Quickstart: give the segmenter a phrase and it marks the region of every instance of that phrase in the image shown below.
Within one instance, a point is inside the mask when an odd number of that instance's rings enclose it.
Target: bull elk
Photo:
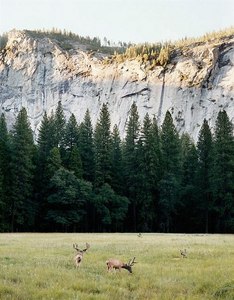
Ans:
[[[132,266],[136,263],[138,263],[135,260],[135,256],[133,259],[129,260],[129,262],[128,263],[124,263],[121,261],[117,259],[114,259],[112,258],[106,261],[108,272],[114,269],[119,269],[117,270],[121,271],[121,268],[128,270],[131,274],[132,272]]]
[[[73,244],[73,247],[76,251],[77,249],[77,252],[74,258],[75,264],[77,268],[79,268],[81,264],[83,258],[83,254],[90,248],[90,246],[87,242],[86,244],[86,248],[84,249],[80,249],[78,248],[78,244]]]

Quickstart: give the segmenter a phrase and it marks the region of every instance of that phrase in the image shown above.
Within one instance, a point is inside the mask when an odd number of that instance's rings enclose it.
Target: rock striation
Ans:
[[[102,54],[91,54],[81,45],[70,51],[63,50],[56,41],[46,38],[33,38],[24,31],[13,30],[9,32],[7,46],[0,52],[0,112],[4,112],[10,128],[19,110],[24,106],[27,110],[32,128],[36,137],[45,110],[49,115],[56,107],[59,100],[61,101],[67,118],[74,112],[78,122],[83,121],[85,111],[89,109],[94,126],[103,103],[108,103],[112,126],[117,123],[122,137],[124,135],[129,112],[131,105],[135,100],[141,121],[147,112],[151,116],[155,115],[161,125],[167,110],[171,111],[176,127],[180,133],[187,132],[196,140],[204,118],[208,120],[212,129],[214,127],[217,114],[222,109],[226,110],[230,118],[234,123],[234,36],[208,42],[195,43],[177,50],[166,67],[156,67],[152,70],[148,70],[136,60],[128,60],[122,63],[104,64]]]

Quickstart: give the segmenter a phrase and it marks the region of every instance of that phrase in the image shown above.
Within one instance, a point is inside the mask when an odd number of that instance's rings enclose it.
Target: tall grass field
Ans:
[[[123,234],[119,233],[109,234],[51,233],[47,234],[20,233],[18,234],[0,234],[0,299],[15,299],[19,300],[36,299],[96,299],[100,300],[147,299],[234,299],[234,235],[158,234]],[[107,272],[106,260],[110,258],[117,258],[127,262],[135,256],[137,262],[133,267],[132,275],[126,270]],[[84,255],[81,267],[76,270],[73,258],[76,252],[73,248],[73,243],[77,243],[82,249],[87,241],[90,245],[90,249]],[[183,258],[180,253],[181,249],[187,249],[187,258]]]

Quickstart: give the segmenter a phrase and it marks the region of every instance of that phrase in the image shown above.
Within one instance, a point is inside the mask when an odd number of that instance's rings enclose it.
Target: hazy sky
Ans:
[[[234,0],[0,0],[0,33],[8,31],[14,28],[19,29],[50,29],[54,27],[61,29],[66,29],[84,36],[88,35],[92,37],[97,36],[101,38],[106,37],[111,40],[115,41],[136,42],[153,42],[169,40],[173,40],[185,37],[194,37],[202,35],[207,32],[222,29],[234,25]]]

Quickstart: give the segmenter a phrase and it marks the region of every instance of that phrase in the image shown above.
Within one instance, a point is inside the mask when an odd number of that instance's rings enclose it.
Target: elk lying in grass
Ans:
[[[76,267],[77,267],[78,269],[81,264],[83,258],[83,254],[90,248],[90,246],[87,242],[86,244],[86,248],[81,250],[81,249],[78,248],[78,244],[73,244],[73,247],[76,251],[77,249],[77,252],[74,258]]]
[[[129,260],[129,262],[128,263],[124,263],[121,261],[117,259],[110,259],[107,261],[106,262],[108,270],[108,272],[114,269],[118,269],[120,272],[121,268],[128,270],[131,274],[132,272],[132,266],[136,263],[138,263],[135,260],[135,256],[133,259]]]

